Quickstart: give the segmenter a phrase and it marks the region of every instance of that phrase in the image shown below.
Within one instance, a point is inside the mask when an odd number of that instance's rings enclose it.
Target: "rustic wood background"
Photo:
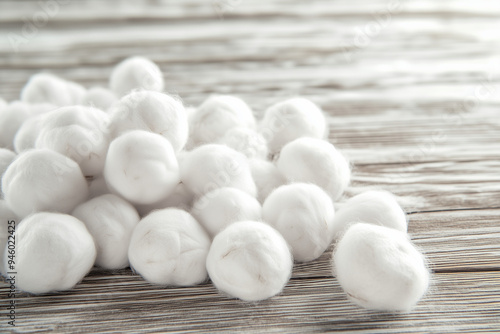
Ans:
[[[127,56],[143,54],[158,63],[164,71],[168,92],[180,95],[188,105],[196,106],[212,92],[241,95],[260,116],[267,105],[294,95],[304,95],[322,106],[330,118],[330,140],[353,161],[354,179],[348,195],[377,187],[395,192],[408,214],[410,236],[429,258],[433,272],[432,289],[412,313],[388,314],[361,310],[348,301],[329,269],[330,250],[315,262],[295,266],[293,277],[281,295],[260,303],[246,303],[220,295],[209,282],[192,288],[166,288],[150,285],[126,269],[112,273],[95,270],[72,291],[41,296],[17,295],[17,332],[80,332],[199,331],[298,332],[349,331],[361,333],[500,332],[500,2],[479,0],[418,1],[414,0],[264,1],[247,0],[175,1],[146,0],[136,1],[1,0],[0,5],[0,96],[8,100],[16,99],[23,84],[33,74],[44,69],[87,86],[106,85],[112,66]],[[6,317],[7,285],[1,284],[0,332],[10,331]],[[41,7],[53,6],[45,24]],[[39,27],[33,32],[25,26],[36,18]],[[13,36],[23,43],[12,45]]]

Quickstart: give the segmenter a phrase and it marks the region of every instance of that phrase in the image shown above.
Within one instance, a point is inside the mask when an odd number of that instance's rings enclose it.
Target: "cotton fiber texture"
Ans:
[[[45,115],[45,114],[35,116],[31,117],[25,120],[19,128],[14,137],[13,146],[16,152],[20,153],[29,149],[35,148],[35,144],[41,129]]]
[[[84,94],[80,103],[80,105],[93,107],[104,111],[108,110],[118,99],[115,94],[108,89],[103,87],[93,87],[88,90]]]
[[[1,178],[7,169],[14,159],[15,159],[16,155],[15,153],[8,149],[2,148],[0,148],[0,178]],[[0,181],[0,190],[1,188],[1,179]]]
[[[425,293],[429,284],[429,273],[423,255],[414,247],[405,233],[387,227],[363,223],[357,223],[349,228],[337,245],[333,258],[334,273],[341,286],[352,301],[364,308],[385,311],[410,311]]]
[[[77,83],[68,81],[49,73],[40,73],[32,76],[23,89],[21,93],[21,100],[28,103],[49,103],[58,106],[66,106],[79,104],[85,93],[85,88]]]
[[[263,203],[270,193],[275,189],[287,183],[287,181],[283,175],[272,162],[260,159],[251,159],[249,162],[251,170],[252,175],[255,183],[257,187],[258,194],[257,199],[258,197],[259,202]]]
[[[210,244],[210,239],[208,235],[198,222],[188,212],[178,209],[169,208],[152,212],[140,221],[133,233],[129,249],[129,258],[131,267],[149,282],[162,285],[189,286],[198,284],[206,280],[207,274],[205,263]]]
[[[214,238],[207,259],[207,270],[214,285],[222,292],[245,301],[260,301],[271,297],[281,292],[291,276],[293,261],[288,245],[281,235],[273,228],[265,223],[254,221],[244,221],[231,224]]]
[[[120,97],[129,93],[134,90],[138,90],[163,91],[164,85],[163,75],[157,64],[146,58],[137,56],[128,58],[115,66],[110,76],[110,89],[116,96]]]
[[[155,210],[167,208],[175,208],[182,209],[186,211],[190,211],[194,197],[193,193],[189,191],[185,185],[181,181],[168,196],[154,203],[150,204],[136,204],[135,206],[139,213],[141,217],[143,217]]]
[[[26,119],[27,120],[30,116],[30,109],[28,104],[21,102],[17,101],[11,103],[1,110],[0,111],[0,147],[9,149],[13,149],[13,145],[14,139],[16,133]]]
[[[254,130],[250,128],[242,127],[237,127],[227,131],[223,137],[218,141],[219,144],[223,144],[229,147],[234,149],[239,152],[242,153],[250,159],[256,158],[257,159],[267,159],[268,153],[267,143],[262,135]]]

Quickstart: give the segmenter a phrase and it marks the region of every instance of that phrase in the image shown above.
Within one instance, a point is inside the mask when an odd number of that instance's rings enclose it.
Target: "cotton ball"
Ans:
[[[15,153],[8,149],[2,148],[0,148],[0,177],[1,177],[8,167],[16,157],[16,153]]]
[[[267,158],[268,152],[267,143],[261,134],[252,129],[242,127],[238,127],[228,130],[222,138],[217,142],[220,144],[224,144],[247,156],[250,159],[256,158],[265,159]]]
[[[20,153],[29,149],[35,148],[35,144],[41,129],[45,115],[46,114],[42,114],[37,116],[31,117],[24,121],[24,122],[19,128],[15,135],[13,143],[14,148],[17,153]]]
[[[219,188],[206,194],[195,202],[192,211],[193,216],[200,222],[213,238],[219,232],[229,225],[235,222],[249,220],[261,220],[262,216],[262,209],[260,203],[253,197],[239,189],[233,188]]]
[[[9,149],[13,149],[13,143],[15,135],[18,130],[26,119],[30,117],[29,105],[23,102],[16,101],[11,103],[6,107],[0,110],[0,147]]]
[[[94,239],[97,250],[96,265],[106,269],[121,269],[129,266],[128,255],[128,249],[132,233],[140,218],[135,208],[129,203],[116,195],[110,194],[105,194],[94,198],[78,206],[73,210],[72,215],[82,221],[85,225]]]
[[[287,144],[282,150],[277,162],[277,167],[289,181],[298,182],[313,183],[323,188],[331,197],[335,201],[341,196],[348,185],[350,181],[350,168],[349,164],[342,154],[329,142],[319,139],[304,137],[295,140]]]
[[[49,103],[58,106],[65,106],[78,104],[86,92],[83,86],[73,82],[67,81],[49,73],[40,73],[32,76],[22,90],[21,95],[21,100],[30,103]]]
[[[12,235],[15,230],[15,224],[17,224],[20,218],[12,211],[8,205],[5,200],[0,200],[0,274],[4,274],[4,253],[8,243],[9,236],[11,236],[11,248],[16,246],[15,241],[15,237]]]
[[[213,143],[222,138],[228,130],[237,127],[244,127],[255,128],[255,119],[251,109],[244,101],[237,97],[226,95],[216,95],[209,98],[204,102],[192,116],[190,125],[191,135],[190,139],[194,147],[202,144]]]
[[[220,290],[234,297],[247,301],[260,301],[271,297],[281,292],[291,276],[293,264],[293,259],[285,239],[273,228],[265,223],[254,221],[244,221],[231,224],[214,238],[207,258],[207,270],[214,285]]]
[[[187,140],[189,131],[188,127],[187,116],[182,102],[166,94],[150,91],[134,92],[124,97],[110,109],[111,119],[109,126],[110,133],[113,138],[131,130],[144,130],[156,133],[161,135],[168,139],[176,152],[180,151],[185,145]]]
[[[108,89],[103,87],[93,87],[86,91],[79,104],[86,106],[92,106],[101,110],[105,111],[109,109],[114,102],[119,101],[115,94]]]
[[[388,227],[407,233],[407,223],[405,214],[393,195],[386,191],[367,191],[349,199],[337,212],[334,221],[333,228],[334,237],[339,238],[347,229],[349,225],[359,222],[369,223]]]
[[[45,211],[54,211],[68,213],[77,205],[85,200],[88,195],[88,188],[87,183],[77,163],[70,159],[54,151],[45,149],[27,151],[18,155],[16,159],[10,164],[2,178],[2,190],[5,200],[13,211],[20,217],[24,217],[34,212]]]
[[[364,223],[358,223],[349,228],[337,245],[335,252],[332,258],[333,269],[338,281],[351,300],[363,308],[387,311],[409,311],[421,298],[427,290],[429,283],[429,275],[424,256],[414,247],[405,233],[387,227]]]
[[[247,158],[242,154],[224,145],[212,144],[200,146],[186,154],[182,160],[181,171],[181,180],[195,195],[200,196],[218,188],[227,187],[237,188],[255,197],[257,190],[253,180]]]
[[[308,99],[304,98],[292,98],[276,104],[272,106],[265,111],[264,117],[260,125],[260,131],[268,143],[270,153],[275,154],[279,152],[284,145],[298,138],[303,137],[324,138],[328,127],[325,118],[321,109]]]
[[[125,59],[114,68],[110,76],[110,89],[119,97],[123,96],[134,90],[140,90],[163,91],[164,85],[163,74],[157,65],[149,59],[142,57],[136,56]]]
[[[178,162],[171,144],[168,140],[157,134],[140,130],[128,132],[112,141],[110,145],[104,169],[104,175],[109,189],[135,204],[152,204],[168,196],[180,181]]]
[[[69,290],[82,280],[92,267],[96,256],[96,248],[92,237],[82,222],[67,214],[41,212],[25,218],[16,228],[16,287],[21,290],[32,293],[47,293],[53,291]],[[4,254],[5,263],[8,255]]]
[[[263,205],[263,215],[264,221],[268,223],[280,232],[290,246],[294,259],[300,262],[308,262],[320,257],[330,244],[333,225],[334,213],[334,208],[332,200],[324,190],[314,184],[294,183],[295,184],[285,185],[280,187],[275,190],[268,196]]]
[[[109,142],[109,138],[106,127],[108,119],[107,115],[101,110],[94,108],[82,106],[71,106],[67,107],[62,107],[45,114],[41,123],[41,128],[35,142],[35,148],[47,148],[65,155],[77,162],[85,176],[94,176],[101,175],[103,169]]]
[[[205,280],[207,276],[205,264],[210,245],[210,239],[207,233],[191,215],[184,210],[170,208],[153,212],[142,219],[133,232],[128,253],[131,267],[149,282],[164,285],[187,286],[199,284]]]
[[[260,159],[251,159],[249,162],[253,178],[258,190],[258,198],[259,202],[263,203],[264,201],[273,190],[287,183],[286,179],[274,164],[268,161]]]
[[[136,204],[135,206],[142,218],[143,217],[155,210],[167,208],[175,208],[182,209],[188,211],[191,209],[192,203],[194,199],[193,193],[189,191],[185,185],[181,181],[168,196],[152,204]]]
[[[105,194],[109,194],[110,192],[105,179],[102,175],[98,177],[93,179],[89,181],[89,198],[94,198]]]

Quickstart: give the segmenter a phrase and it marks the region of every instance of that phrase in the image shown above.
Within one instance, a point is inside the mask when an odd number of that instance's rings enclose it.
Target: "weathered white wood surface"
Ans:
[[[127,270],[111,273],[96,270],[72,291],[44,296],[18,295],[17,331],[26,332],[250,331],[295,332],[349,331],[363,333],[500,332],[500,3],[485,0],[413,1],[408,0],[286,1],[215,0],[211,1],[60,1],[49,21],[27,38],[22,29],[49,1],[0,1],[0,96],[11,101],[17,97],[22,86],[31,75],[44,69],[88,86],[105,85],[113,64],[130,55],[147,55],[163,68],[169,93],[179,94],[188,105],[196,105],[212,93],[228,93],[243,97],[260,116],[267,105],[290,96],[304,95],[319,103],[329,115],[331,127],[330,140],[348,156],[353,164],[354,178],[348,196],[374,187],[394,191],[409,215],[409,230],[415,243],[426,253],[434,273],[432,290],[413,312],[406,314],[383,314],[360,309],[348,302],[328,268],[331,250],[314,262],[295,266],[293,277],[281,295],[261,303],[249,304],[219,295],[209,282],[193,288],[167,288],[152,286]],[[14,50],[9,40],[13,33],[27,39]],[[2,304],[0,332],[9,330]],[[0,284],[1,302],[7,300],[5,283]]]

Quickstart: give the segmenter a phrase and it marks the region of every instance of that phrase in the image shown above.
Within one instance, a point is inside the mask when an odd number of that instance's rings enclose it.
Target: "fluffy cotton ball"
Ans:
[[[423,256],[412,244],[405,233],[387,227],[363,223],[358,223],[349,228],[337,245],[335,252],[332,258],[334,271],[340,284],[352,301],[365,308],[388,311],[408,311],[418,302],[427,290],[429,282],[429,273]]]
[[[106,269],[119,269],[128,267],[129,263],[128,258],[128,249],[132,233],[140,218],[135,208],[129,203],[116,195],[110,194],[105,194],[81,204],[73,210],[72,215],[82,221],[85,225],[94,239],[97,250],[97,255],[95,264]]]
[[[391,193],[384,191],[367,191],[349,199],[337,212],[334,221],[333,228],[334,237],[339,238],[349,225],[359,222],[369,223],[389,227],[400,231],[406,233],[407,229],[407,222],[404,212],[397,202],[395,198]]]
[[[16,133],[26,119],[27,120],[30,116],[30,109],[28,104],[18,101],[16,101],[11,103],[0,111],[0,147],[9,149],[13,149],[13,144],[14,138]]]
[[[168,139],[176,152],[180,151],[185,145],[188,137],[188,127],[187,116],[182,102],[166,94],[150,91],[138,91],[125,96],[118,102],[114,104],[110,111],[111,119],[109,126],[110,135],[114,138],[130,130],[144,130],[156,133],[161,135]]]
[[[112,141],[110,145],[104,169],[104,175],[109,189],[135,204],[152,204],[168,196],[180,181],[179,166],[173,148],[169,141],[162,136],[157,134],[140,130],[128,132]]]
[[[46,114],[42,114],[37,116],[32,117],[25,120],[16,133],[14,138],[13,145],[16,152],[20,153],[29,149],[35,148],[35,144],[43,124],[43,120]]]
[[[181,181],[166,198],[152,204],[136,204],[135,206],[141,216],[143,217],[155,210],[163,209],[168,208],[175,208],[182,209],[188,211],[190,210],[194,197],[193,193],[189,191],[185,185]]]
[[[13,236],[9,239],[12,239],[10,249],[16,247],[15,238],[13,235],[15,231],[15,226],[19,221],[19,217],[12,211],[8,205],[5,200],[0,200],[0,274],[4,274],[4,254],[9,236]]]
[[[12,210],[20,217],[24,217],[34,212],[45,211],[54,211],[68,213],[77,205],[85,200],[88,195],[88,188],[87,183],[77,163],[70,159],[56,152],[46,149],[27,151],[19,155],[8,167],[2,178],[2,190],[5,199]]]
[[[140,221],[133,233],[128,253],[131,267],[148,281],[156,284],[182,286],[188,286],[198,284],[204,281],[207,276],[205,264],[207,255],[210,245],[210,239],[207,233],[195,219],[188,212],[178,209],[163,209],[151,213]]]
[[[252,129],[242,127],[238,127],[228,130],[222,138],[217,142],[220,144],[224,144],[247,156],[250,159],[257,158],[262,159],[266,159],[268,154],[267,143],[261,134]]]
[[[273,191],[267,198],[263,205],[263,215],[264,221],[268,223],[279,231],[291,247],[292,252],[294,259],[300,262],[306,262],[311,261],[319,257],[327,249],[330,244],[333,225],[334,213],[334,208],[332,200],[324,190],[313,184],[296,183],[282,186]]]
[[[0,179],[4,173],[12,162],[15,159],[16,155],[15,153],[9,150],[4,148],[0,148]],[[1,179],[0,181],[0,190],[1,188]]]
[[[41,128],[38,134],[35,144],[35,148],[47,148],[55,151],[67,156],[78,163],[85,176],[94,176],[101,175],[103,169],[109,142],[109,138],[106,128],[108,117],[104,112],[98,109],[84,106],[70,106],[57,109],[45,114],[41,123]]]
[[[212,144],[203,145],[187,153],[182,159],[181,172],[181,180],[194,194],[200,196],[218,188],[227,187],[237,188],[246,192],[252,196],[256,197],[256,187],[252,177],[247,158],[242,154],[224,145]]]
[[[283,237],[274,229],[265,223],[253,221],[244,221],[231,224],[214,238],[207,259],[207,270],[214,285],[220,290],[234,297],[247,301],[257,301],[269,298],[281,292],[291,276],[293,264],[293,259],[287,244]]]
[[[249,162],[251,170],[252,175],[258,190],[258,198],[259,202],[263,203],[264,201],[272,191],[287,182],[285,178],[282,174],[277,168],[274,164],[268,161],[260,159],[251,159]]]
[[[211,143],[215,142],[224,136],[227,131],[236,127],[247,127],[251,128],[255,127],[255,120],[252,111],[246,103],[238,97],[226,95],[217,95],[209,98],[205,101],[191,117],[190,130],[190,139],[192,146],[197,146],[203,144]]]
[[[17,226],[15,235],[16,239],[16,288],[32,293],[43,293],[72,289],[89,272],[93,265],[96,257],[96,248],[92,237],[82,222],[72,216],[64,214],[40,212],[27,217]],[[6,261],[6,253],[3,260]]]
[[[110,192],[105,179],[102,175],[98,177],[93,179],[89,181],[89,198],[94,198],[105,194],[109,194]]]
[[[101,110],[105,111],[109,109],[114,102],[119,101],[115,94],[108,89],[103,87],[93,87],[86,91],[79,104],[86,106],[92,106]]]
[[[324,138],[328,127],[321,109],[308,99],[302,98],[292,98],[276,104],[267,109],[260,126],[260,131],[268,143],[270,153],[275,154],[279,152],[284,145],[298,138],[303,137]]]
[[[323,140],[312,138],[305,137],[294,140],[283,147],[277,162],[277,167],[288,180],[294,182],[300,182],[313,183],[323,188],[331,196],[334,201],[339,198],[347,187],[350,181],[350,168],[349,164],[342,154],[329,142]]]
[[[49,103],[58,106],[65,106],[78,104],[81,100],[85,93],[85,88],[77,83],[67,81],[49,73],[40,73],[32,76],[23,89],[21,93],[21,100],[30,103]]]
[[[147,58],[135,56],[125,59],[114,68],[110,76],[110,89],[119,97],[120,97],[129,93],[133,90],[141,90],[162,91],[164,88],[163,74],[156,64]]]
[[[233,188],[219,188],[208,193],[196,201],[193,206],[192,213],[198,221],[202,224],[212,237],[229,225],[235,222],[249,220],[257,221],[262,219],[262,209],[260,203],[253,197],[239,189]]]

